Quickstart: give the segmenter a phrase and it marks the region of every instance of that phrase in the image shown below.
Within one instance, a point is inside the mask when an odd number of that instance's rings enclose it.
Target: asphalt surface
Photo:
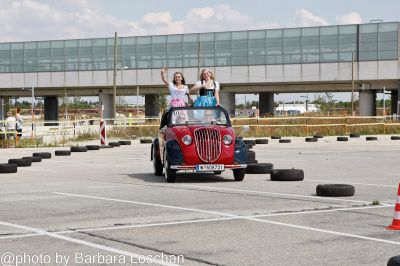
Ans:
[[[293,143],[282,143],[269,139],[269,144],[257,144],[253,149],[259,162],[273,163],[275,168],[295,168],[304,170],[305,181],[289,182],[272,182],[269,175],[247,175],[242,182],[234,182],[232,171],[226,171],[220,176],[205,174],[180,174],[174,184],[165,183],[164,178],[153,176],[150,158],[150,144],[141,144],[136,140],[129,146],[78,153],[65,157],[54,156],[54,150],[68,148],[16,149],[0,150],[0,163],[41,151],[51,151],[53,156],[29,167],[19,167],[16,174],[0,174],[0,265],[139,265],[145,263],[159,265],[385,265],[391,256],[400,255],[400,232],[385,229],[392,223],[400,175],[400,141],[390,140],[390,136],[378,136],[378,141],[366,141],[364,137],[338,143],[334,137],[327,137],[315,143],[306,143],[303,138],[291,138]],[[354,184],[356,193],[351,197],[328,198],[316,196],[316,185],[327,183],[339,183]],[[379,202],[379,205],[371,205],[372,201]]]

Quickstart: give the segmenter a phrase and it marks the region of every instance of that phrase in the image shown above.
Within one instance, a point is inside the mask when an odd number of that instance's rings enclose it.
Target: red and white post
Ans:
[[[100,120],[100,138],[101,144],[102,146],[106,145],[106,121],[102,120]]]

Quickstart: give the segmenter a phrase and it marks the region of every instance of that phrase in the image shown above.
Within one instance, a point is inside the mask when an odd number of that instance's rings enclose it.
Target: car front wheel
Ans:
[[[157,149],[156,145],[153,145],[153,150],[152,148],[153,156],[153,171],[156,176],[162,176],[163,174],[163,168],[160,157],[161,156],[157,155]]]
[[[242,168],[238,169],[234,169],[233,172],[235,181],[242,181],[244,179],[246,172],[246,168]]]
[[[169,158],[165,157],[165,160],[164,165],[165,167],[164,171],[166,182],[170,183],[174,183],[176,178],[176,170],[170,169],[170,165],[169,164],[168,159]]]

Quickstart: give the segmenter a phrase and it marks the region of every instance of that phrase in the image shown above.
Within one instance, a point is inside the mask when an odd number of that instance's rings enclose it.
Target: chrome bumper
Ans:
[[[171,165],[170,168],[176,170],[194,170],[196,169],[196,165]],[[233,165],[224,165],[224,169],[234,169],[247,168],[247,164],[237,164]]]

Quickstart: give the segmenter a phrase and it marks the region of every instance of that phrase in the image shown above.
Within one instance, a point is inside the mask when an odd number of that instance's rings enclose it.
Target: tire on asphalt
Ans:
[[[222,171],[214,171],[214,175],[221,175],[222,173]]]
[[[356,133],[351,133],[349,134],[350,138],[359,138],[360,136],[360,134]]]
[[[121,140],[117,142],[121,143],[119,144],[122,145],[131,145],[131,141],[123,140]]]
[[[71,155],[71,151],[69,150],[56,150],[55,152],[55,156],[69,156]]]
[[[118,142],[109,142],[109,144],[108,142],[109,146],[114,147],[120,147],[120,143]]]
[[[337,141],[348,141],[348,137],[339,136],[338,138],[337,136]]]
[[[394,256],[390,258],[387,264],[387,266],[400,266],[400,255],[398,256]]]
[[[391,136],[391,140],[400,140],[400,136]]]
[[[272,171],[274,167],[272,163],[249,163],[247,164],[246,173],[249,174],[268,174]]]
[[[243,181],[244,178],[246,173],[246,169],[244,168],[240,168],[238,169],[233,169],[233,173],[235,181]]]
[[[270,177],[272,182],[273,181],[300,181],[304,179],[304,171],[300,169],[273,169],[275,170],[271,170]]]
[[[16,173],[17,171],[17,164],[2,163],[1,165],[0,163],[0,173]]]
[[[256,156],[255,152],[250,150],[251,151],[247,151],[247,161],[254,161],[256,157]]]
[[[314,138],[318,138],[316,139],[320,138],[324,138],[322,137],[324,136],[320,135],[317,134],[312,137]]]
[[[19,167],[24,167],[31,166],[32,162],[30,159],[9,159],[8,162],[8,164],[15,164]]]
[[[106,145],[101,145],[100,148],[101,149],[114,148],[112,146]]]
[[[257,144],[268,144],[268,139],[264,138],[262,139],[256,139],[255,142]]]
[[[143,144],[152,143],[152,139],[140,139],[140,143]]]
[[[355,189],[353,185],[343,184],[318,184],[316,188],[316,192],[317,196],[338,197],[340,197],[353,196],[355,192]]]
[[[281,139],[281,136],[271,136],[271,139]]]
[[[50,159],[51,157],[51,153],[49,152],[40,152],[36,153],[32,153],[34,154],[31,156],[37,157],[37,156],[42,158],[43,159]]]
[[[367,136],[366,139],[366,141],[374,141],[378,140],[378,138],[374,136]]]
[[[85,146],[71,146],[70,149],[71,152],[87,152],[88,150],[89,149]]]
[[[280,138],[279,143],[291,143],[291,140],[289,139],[281,139]]]
[[[42,160],[42,158],[38,156],[29,156],[25,157],[22,157],[22,159],[30,159],[32,163],[33,162],[41,162]]]
[[[244,139],[243,142],[247,145],[248,144],[253,146],[256,145],[256,141],[252,139]]]
[[[246,143],[246,147],[247,151],[251,150],[254,146],[255,145],[247,144]]]
[[[305,137],[305,142],[317,142],[318,140],[319,139],[314,137],[310,138],[312,137],[307,137],[306,139]]]
[[[251,160],[246,162],[248,163],[246,164],[252,164],[250,163],[254,164],[257,164],[258,162],[258,160]]]
[[[87,149],[90,150],[99,150],[100,148],[100,146],[98,145],[86,145]]]

